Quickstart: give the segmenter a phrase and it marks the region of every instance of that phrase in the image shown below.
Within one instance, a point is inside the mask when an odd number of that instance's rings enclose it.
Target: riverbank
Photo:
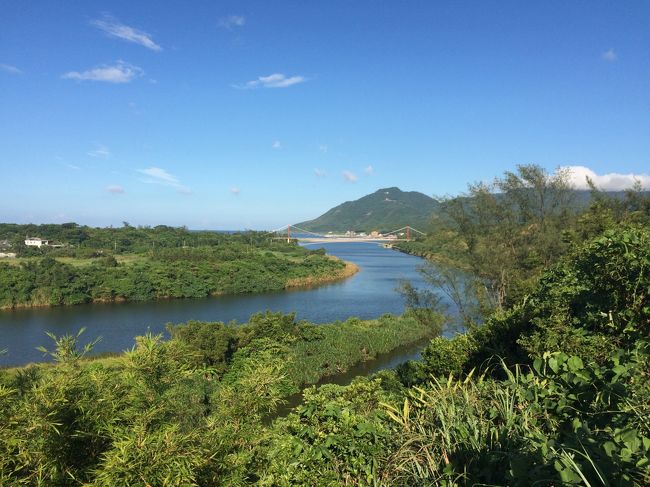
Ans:
[[[118,263],[114,258],[103,258],[94,262],[81,264],[62,262],[49,257],[29,261],[20,266],[0,264],[0,310],[62,306],[95,303],[140,302],[213,296],[260,293],[295,288],[316,286],[344,279],[359,271],[356,265],[324,254],[296,247],[289,252],[254,252],[238,255],[216,255],[209,249],[191,249],[180,255],[157,254],[128,263]]]
[[[289,278],[284,286],[284,289],[290,289],[311,288],[343,280],[353,276],[360,270],[358,266],[351,262],[343,261],[330,255],[331,260],[343,263],[343,267],[331,270],[331,272],[326,274],[294,278]],[[30,302],[0,306],[0,310],[9,310],[35,308],[45,308],[57,306],[62,306],[59,304],[51,304],[46,297],[38,296]],[[113,296],[94,298],[84,304],[98,304],[121,303],[132,301],[122,296]],[[167,296],[158,296],[148,301],[163,301],[177,299],[188,299],[188,297]],[[249,294],[244,292],[240,293],[229,293],[221,291],[215,291],[208,294],[211,296],[219,296],[239,294]],[[268,289],[262,289],[256,292],[263,292],[277,290],[275,287]],[[197,296],[198,299],[206,296]]]
[[[339,281],[353,276],[360,270],[358,266],[352,262],[340,261],[344,263],[344,268],[336,270],[330,274],[326,275],[305,277],[301,278],[293,278],[288,280],[285,289],[300,288],[307,288],[326,284]],[[340,260],[335,257],[330,257],[333,259]]]
[[[175,457],[178,440],[203,464],[214,470],[195,484],[230,485],[230,475],[241,466],[253,472],[250,463],[270,431],[264,420],[304,385],[316,382],[331,371],[340,373],[353,364],[371,360],[376,354],[416,340],[433,331],[410,316],[385,315],[375,320],[350,319],[325,325],[317,325],[295,320],[295,315],[269,312],[255,314],[243,325],[195,321],[171,327],[171,340],[149,335],[138,337],[134,348],[119,356],[90,360],[79,357],[82,346],[76,337],[62,337],[48,347],[57,363],[37,364],[0,372],[0,418],[4,425],[0,471],[29,480],[38,476],[41,459],[34,452],[45,451],[45,462],[58,451],[64,451],[54,460],[64,463],[79,456],[85,462],[48,470],[47,479],[62,485],[69,478],[57,472],[64,470],[87,483],[101,483],[113,470],[115,464],[139,471],[161,455],[168,459],[167,466],[188,457]],[[131,459],[143,450],[147,456]],[[137,479],[130,479],[127,484],[138,483]],[[182,466],[173,471],[184,472]]]
[[[266,342],[262,348],[272,346],[274,354],[283,355],[286,379],[291,383],[287,396],[298,392],[306,386],[327,382],[337,382],[337,376],[348,382],[350,369],[359,368],[359,375],[367,374],[369,370],[359,366],[365,363],[371,364],[378,357],[390,355],[395,350],[412,353],[411,347],[417,344],[420,349],[425,342],[436,336],[443,319],[442,315],[438,316],[439,323],[424,325],[408,313],[400,316],[386,314],[374,320],[361,320],[357,318],[350,318],[344,321],[317,325],[305,322],[296,322],[293,314],[267,312],[254,314],[246,324],[194,321],[168,326],[172,339],[160,343],[182,347],[189,358],[186,365],[201,368],[206,368],[221,377],[227,375],[238,353],[248,358],[259,351],[259,344],[267,340],[272,340],[273,344]],[[130,352],[82,356],[78,362],[85,366],[99,366],[112,369],[121,369],[126,366]],[[15,377],[34,367],[48,369],[57,367],[56,362],[36,362],[17,367],[0,368],[0,372],[6,377]],[[219,348],[218,343],[229,343],[227,352]],[[43,348],[55,352],[56,342]]]
[[[433,260],[437,252],[432,247],[432,245],[426,242],[416,241],[404,241],[395,243],[390,247],[394,250],[410,255],[426,259],[427,260]]]
[[[0,365],[13,366],[44,360],[36,348],[51,343],[46,333],[51,332],[57,335],[74,334],[82,327],[88,328],[82,339],[102,338],[95,348],[96,353],[119,352],[133,347],[133,337],[150,331],[155,334],[165,333],[165,323],[178,323],[192,320],[229,322],[235,320],[244,324],[252,314],[262,310],[272,310],[287,313],[295,311],[297,318],[320,324],[346,320],[350,316],[357,316],[364,320],[375,319],[385,313],[400,315],[404,309],[404,298],[395,291],[401,281],[407,280],[417,287],[427,286],[416,269],[423,263],[420,259],[373,244],[357,243],[325,244],[323,259],[330,259],[327,255],[336,256],[342,261],[354,263],[359,270],[350,278],[344,278],[336,283],[285,289],[286,277],[274,290],[267,292],[221,294],[202,298],[86,304],[74,306],[56,306],[20,309],[0,312],[0,327],[3,337],[0,349],[7,349],[7,353],[0,356]],[[341,263],[339,271],[346,265]],[[304,272],[310,271],[305,265]]]

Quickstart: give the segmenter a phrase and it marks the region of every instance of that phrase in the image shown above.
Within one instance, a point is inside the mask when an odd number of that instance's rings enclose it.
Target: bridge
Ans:
[[[417,234],[425,236],[425,233],[409,225],[400,228],[386,233],[372,232],[369,234],[350,231],[345,234],[335,234],[331,232],[323,233],[318,233],[303,229],[294,225],[289,224],[269,232],[268,235],[276,235],[271,238],[282,239],[286,239],[289,243],[292,239],[307,244],[347,242],[384,242],[407,241],[411,240],[412,236]]]

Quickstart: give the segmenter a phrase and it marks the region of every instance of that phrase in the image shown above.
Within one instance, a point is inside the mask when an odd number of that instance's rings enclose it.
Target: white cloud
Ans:
[[[178,179],[174,176],[170,174],[165,170],[161,168],[153,167],[145,169],[139,170],[137,171],[141,173],[149,176],[153,178],[157,182],[164,182],[172,184],[176,184],[179,183]]]
[[[230,188],[230,192],[235,195],[239,195],[241,191],[241,189],[240,188],[235,186]]]
[[[349,182],[355,182],[359,179],[358,178],[355,174],[350,171],[344,170],[346,171],[342,171],[342,175],[345,180]]]
[[[93,20],[91,24],[106,33],[108,36],[117,38],[140,45],[154,51],[161,51],[162,47],[152,40],[151,35],[145,32],[121,23],[110,16],[104,16],[103,20]]]
[[[279,148],[280,150],[282,146],[280,141],[278,140],[277,140],[273,142],[272,147],[272,148],[278,150]]]
[[[285,88],[307,81],[307,78],[300,76],[294,76],[288,77],[280,73],[275,73],[268,76],[259,77],[255,80],[249,81],[242,85],[233,85],[233,87],[241,89],[264,88]]]
[[[103,65],[83,72],[73,71],[61,75],[63,79],[71,79],[81,81],[89,80],[92,81],[99,81],[119,84],[122,83],[129,83],[134,79],[143,75],[144,71],[138,67],[118,60],[114,65]]]
[[[0,70],[1,70],[9,74],[15,75],[19,75],[23,73],[20,69],[12,65],[11,65],[0,63]]]
[[[74,170],[80,170],[81,168],[82,167],[73,164],[67,163],[62,164],[69,169]]]
[[[226,29],[231,30],[235,27],[241,27],[245,25],[246,20],[244,16],[240,15],[230,15],[220,19],[219,22],[219,26]]]
[[[112,194],[124,194],[125,192],[124,188],[122,186],[116,185],[110,185],[106,187],[106,191]]]
[[[590,178],[599,189],[606,191],[618,191],[628,189],[634,185],[636,181],[640,182],[644,188],[650,188],[650,175],[644,174],[623,174],[615,172],[599,175],[592,170],[584,166],[566,166],[559,169],[569,171],[569,181],[578,189],[588,189],[586,178]]]
[[[103,145],[99,145],[96,149],[87,152],[88,155],[93,157],[106,159],[110,157],[111,155],[109,148]]]
[[[369,165],[364,168],[364,173],[368,175],[373,175],[374,173],[374,167],[371,165]]]
[[[328,149],[328,146],[324,144],[322,144],[319,146],[319,150],[324,153],[327,153]]]
[[[314,169],[314,173],[318,178],[326,177],[326,172],[323,170],[316,168]]]
[[[610,62],[614,62],[618,59],[618,55],[617,54],[613,48],[611,48],[604,52],[603,52],[601,56],[603,60]]]
[[[185,194],[191,194],[191,189],[184,185],[174,176],[161,168],[155,167],[151,167],[146,169],[138,169],[137,171],[147,176],[147,179],[143,179],[140,181],[150,184],[157,184],[174,188],[180,193]]]

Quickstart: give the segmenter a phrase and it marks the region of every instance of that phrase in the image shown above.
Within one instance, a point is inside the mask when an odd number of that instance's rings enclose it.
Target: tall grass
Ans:
[[[521,376],[520,370],[510,373],[512,387],[505,387],[494,381],[486,379],[485,375],[473,379],[472,374],[461,380],[451,376],[446,380],[435,379],[425,388],[417,387],[410,389],[402,407],[385,404],[386,413],[395,425],[397,447],[384,469],[384,481],[389,485],[472,485],[479,477],[483,482],[494,476],[494,482],[507,470],[511,470],[531,453],[527,445],[526,437],[538,433],[538,419],[528,407],[528,401],[518,386]]]
[[[436,327],[426,326],[413,317],[407,315],[403,316],[385,315],[375,320],[360,320],[355,318],[318,327],[320,338],[316,340],[296,342],[291,348],[292,366],[288,376],[298,385],[317,383],[321,378],[345,372],[352,366],[361,362],[374,359],[378,354],[386,353],[402,345],[407,345],[436,334]]]

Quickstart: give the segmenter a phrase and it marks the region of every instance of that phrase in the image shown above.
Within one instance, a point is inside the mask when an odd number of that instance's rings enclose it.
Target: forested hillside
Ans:
[[[470,207],[488,193],[493,202],[516,204],[512,198],[517,192],[519,200],[545,197],[536,193],[536,189],[514,181],[509,182],[520,186],[510,188],[510,193],[505,187],[508,183],[497,179],[494,183],[473,185],[471,191],[466,195],[436,199],[416,191],[405,192],[395,187],[381,189],[354,201],[349,201],[336,206],[317,218],[296,224],[296,226],[309,231],[342,233],[347,231],[368,232],[372,231],[389,232],[408,225],[429,232],[436,227],[435,222],[452,205],[465,205]],[[564,207],[570,214],[578,214],[588,209],[594,197],[594,191],[578,190],[567,188],[562,197],[565,198]],[[621,203],[626,200],[629,191],[599,192],[601,198],[606,198]],[[641,197],[649,197],[650,193],[638,187],[635,191]],[[549,194],[549,199],[544,205],[555,205],[553,198],[558,195]]]
[[[431,216],[438,205],[437,201],[426,195],[415,191],[405,192],[396,187],[382,189],[354,201],[346,202],[331,209],[316,219],[296,224],[300,228],[316,232],[333,232],[360,231],[369,232],[374,230],[385,232],[393,231],[408,225],[424,230],[428,228]]]

